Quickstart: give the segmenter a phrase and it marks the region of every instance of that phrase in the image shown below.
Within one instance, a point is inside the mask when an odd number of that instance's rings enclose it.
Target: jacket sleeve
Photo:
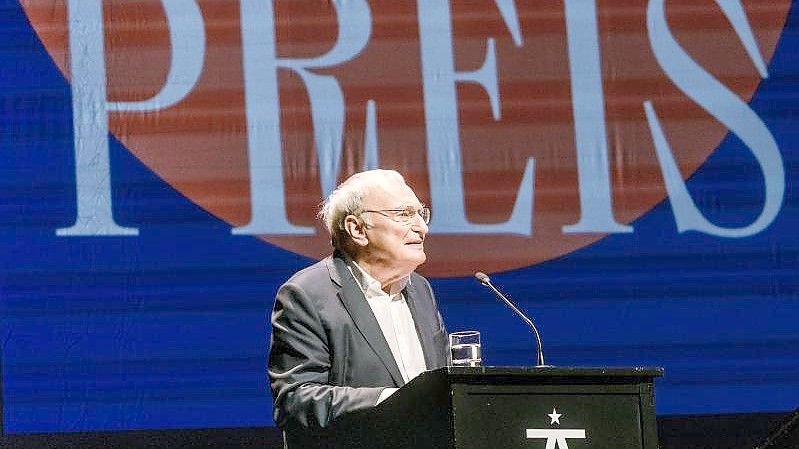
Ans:
[[[299,285],[290,281],[281,287],[277,294],[271,318],[272,332],[268,369],[274,401],[274,420],[279,427],[321,428],[327,426],[334,419],[344,414],[373,407],[384,387],[351,387],[330,385],[331,357],[329,341],[313,298]]]

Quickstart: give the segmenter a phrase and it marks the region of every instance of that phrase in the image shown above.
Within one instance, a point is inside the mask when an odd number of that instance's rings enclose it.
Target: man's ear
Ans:
[[[368,239],[365,232],[366,228],[366,224],[360,219],[354,215],[348,215],[344,220],[344,228],[347,233],[355,245],[363,247],[368,244]]]

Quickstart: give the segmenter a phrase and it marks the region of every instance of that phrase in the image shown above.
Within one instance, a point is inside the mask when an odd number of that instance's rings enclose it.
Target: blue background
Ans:
[[[276,288],[292,273],[313,261],[247,236],[231,236],[230,226],[211,216],[165,184],[114,139],[110,148],[116,222],[141,229],[138,237],[57,238],[54,229],[71,225],[76,213],[70,89],[31,28],[19,4],[0,0],[0,327],[4,425],[7,433],[273,425],[265,370],[269,335],[268,316]],[[543,334],[548,362],[562,366],[663,366],[667,375],[656,383],[658,414],[787,411],[799,406],[799,296],[797,287],[799,140],[793,118],[799,106],[799,4],[794,3],[769,71],[750,104],[775,137],[785,161],[787,188],[782,211],[770,227],[751,238],[725,239],[690,232],[679,235],[667,200],[635,222],[635,233],[608,237],[584,249],[539,265],[492,276],[492,280],[533,315]],[[432,280],[449,329],[481,329],[485,362],[490,365],[534,365],[534,342],[526,327],[470,277]],[[749,223],[759,212],[763,195],[762,175],[750,152],[730,134],[689,182],[691,193],[710,220],[726,226]]]

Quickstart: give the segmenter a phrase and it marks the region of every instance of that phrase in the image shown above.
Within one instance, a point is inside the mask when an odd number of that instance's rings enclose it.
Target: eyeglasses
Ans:
[[[422,219],[425,224],[429,224],[431,216],[431,210],[427,207],[422,207],[420,208],[409,206],[403,209],[368,210],[362,211],[364,212],[377,213],[391,219],[396,222],[406,225],[411,224],[418,214]]]

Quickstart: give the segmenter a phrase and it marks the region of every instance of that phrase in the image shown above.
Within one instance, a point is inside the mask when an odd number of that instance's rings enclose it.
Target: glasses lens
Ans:
[[[419,214],[422,218],[425,223],[426,224],[430,224],[429,223],[431,216],[431,212],[429,208],[427,207],[423,207],[423,208],[419,210]]]
[[[417,215],[422,219],[425,224],[429,224],[431,217],[431,210],[427,207],[423,207],[419,209],[412,207],[408,207],[402,210],[397,209],[383,210],[365,210],[364,212],[378,213],[379,214],[387,217],[397,222],[408,225],[415,221]]]

